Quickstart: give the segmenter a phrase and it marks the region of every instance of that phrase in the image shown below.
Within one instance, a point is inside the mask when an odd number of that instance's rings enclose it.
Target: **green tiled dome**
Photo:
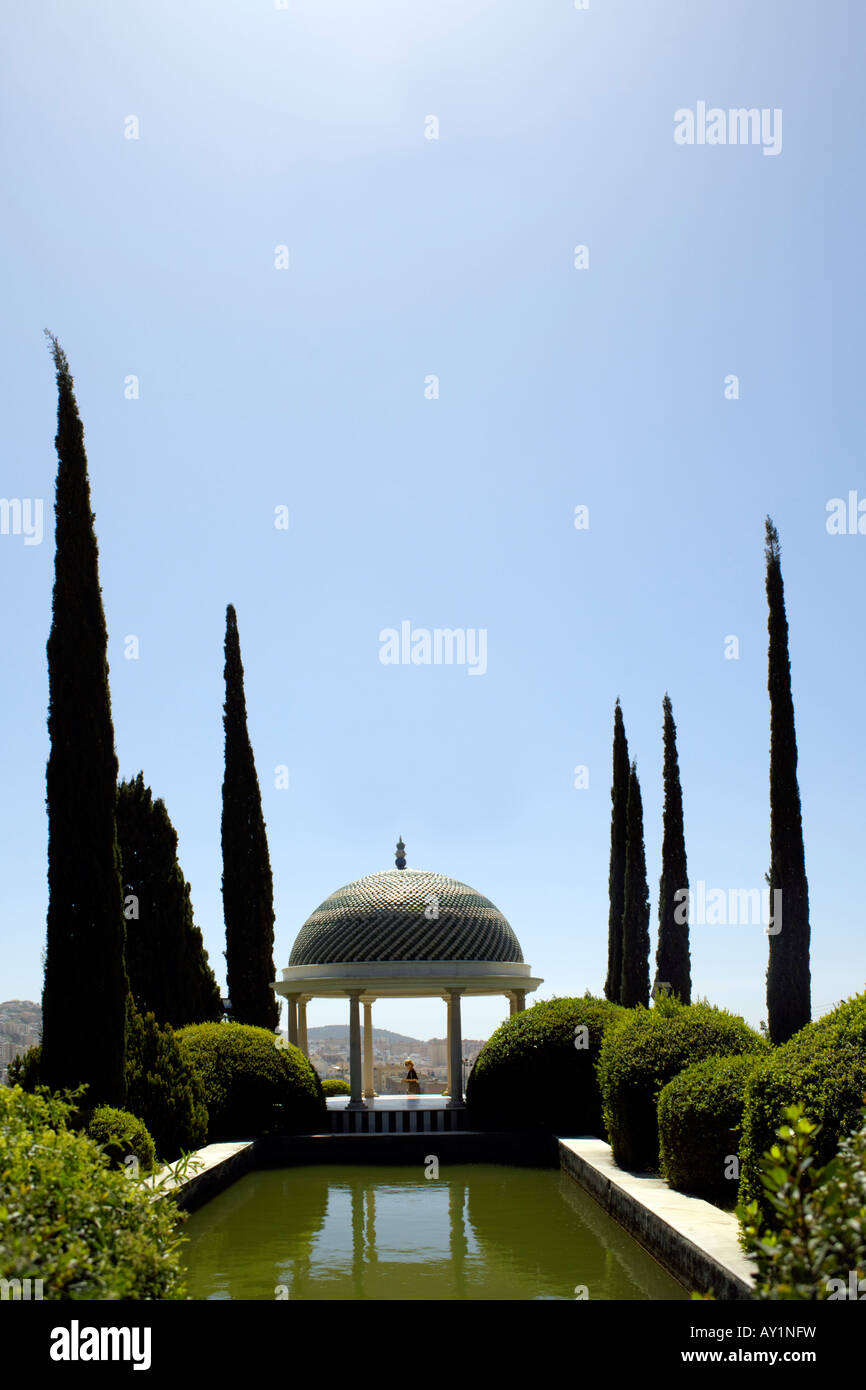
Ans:
[[[296,938],[290,957],[289,966],[386,961],[420,961],[455,960],[524,963],[520,944],[507,920],[490,901],[465,884],[442,875],[404,868],[375,873],[342,887],[324,901],[308,919]]]

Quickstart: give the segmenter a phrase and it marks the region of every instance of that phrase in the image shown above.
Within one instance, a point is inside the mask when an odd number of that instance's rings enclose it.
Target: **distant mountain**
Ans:
[[[373,1037],[375,1041],[410,1047],[424,1046],[432,1042],[446,1042],[444,1037],[424,1040],[383,1029],[373,1028]],[[307,1034],[309,1040],[323,1041],[328,1039],[348,1043],[349,1029],[347,1024],[336,1024],[320,1027],[308,1027]],[[483,1041],[464,1038],[463,1043],[464,1047],[477,1044]]]
[[[333,1039],[337,1041],[348,1042],[349,1034],[349,1024],[336,1024],[316,1027],[308,1027],[307,1032],[308,1040],[318,1040]],[[373,1028],[373,1039],[392,1044],[418,1045],[422,1040],[387,1030]]]

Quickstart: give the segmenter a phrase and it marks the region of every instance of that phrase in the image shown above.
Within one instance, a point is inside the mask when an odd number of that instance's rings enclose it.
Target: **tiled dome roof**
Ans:
[[[375,961],[415,961],[458,960],[523,963],[520,945],[508,921],[490,901],[465,884],[442,875],[404,868],[375,873],[342,887],[324,901],[308,919],[297,936],[290,957],[289,966]]]

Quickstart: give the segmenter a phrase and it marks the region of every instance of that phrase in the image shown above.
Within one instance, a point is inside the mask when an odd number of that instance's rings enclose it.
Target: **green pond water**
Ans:
[[[203,1300],[464,1300],[572,1300],[580,1296],[598,1300],[685,1300],[687,1293],[566,1174],[557,1170],[468,1163],[440,1168],[440,1177],[427,1179],[422,1169],[397,1166],[310,1166],[249,1173],[190,1217],[183,1230],[190,1242],[183,1247],[190,1296]]]

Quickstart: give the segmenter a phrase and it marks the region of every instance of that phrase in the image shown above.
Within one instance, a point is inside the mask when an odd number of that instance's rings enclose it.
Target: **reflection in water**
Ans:
[[[250,1173],[191,1217],[184,1232],[191,1240],[184,1248],[190,1294],[197,1299],[383,1300],[574,1299],[576,1285],[586,1285],[590,1299],[672,1299],[687,1295],[570,1177],[556,1170],[481,1164],[442,1166],[438,1179],[425,1179],[422,1167],[315,1166]]]

